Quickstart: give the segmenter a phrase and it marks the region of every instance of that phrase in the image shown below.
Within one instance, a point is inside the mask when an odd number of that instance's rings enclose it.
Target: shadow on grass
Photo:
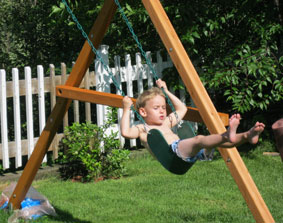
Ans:
[[[55,217],[51,216],[48,218],[53,219],[60,222],[77,223],[92,223],[91,221],[85,220],[81,220],[77,218],[76,218],[70,213],[55,206],[56,207],[54,207],[57,214],[57,216]]]

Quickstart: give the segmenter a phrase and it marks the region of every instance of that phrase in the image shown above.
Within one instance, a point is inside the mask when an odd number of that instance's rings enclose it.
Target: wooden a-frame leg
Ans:
[[[222,133],[226,131],[225,127],[221,121],[213,104],[204,87],[201,82],[199,77],[184,48],[166,14],[159,0],[150,1],[152,0],[142,0],[144,5],[152,20],[168,52],[184,83],[200,113],[203,120],[211,133]],[[257,222],[267,222],[272,223],[274,220],[268,209],[248,171],[236,148],[230,149],[220,149],[221,154],[233,177],[236,182],[254,217]]]
[[[30,187],[34,178],[51,143],[55,135],[58,128],[62,123],[63,118],[70,105],[71,101],[70,99],[58,98],[57,102],[48,119],[46,125],[39,138],[37,142],[33,152],[10,198],[9,203],[14,210],[20,208],[21,201],[25,198],[26,194]],[[97,48],[100,44],[104,36],[115,13],[117,8],[114,0],[106,0],[90,32],[89,37],[93,43],[93,45]],[[93,61],[94,55],[87,41],[85,41],[84,45],[80,53],[65,85],[77,87],[79,86],[89,66]]]

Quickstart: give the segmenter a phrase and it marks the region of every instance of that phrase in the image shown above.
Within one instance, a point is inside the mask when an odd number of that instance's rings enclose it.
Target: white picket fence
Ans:
[[[0,158],[4,170],[10,168],[10,158],[15,158],[15,168],[22,167],[22,156],[30,156],[41,132],[44,128],[46,119],[49,115],[45,110],[51,110],[54,106],[56,102],[56,96],[55,89],[56,85],[64,84],[68,76],[66,70],[66,65],[62,62],[60,74],[55,75],[55,66],[51,64],[49,67],[50,73],[48,74],[44,73],[44,68],[40,65],[37,66],[37,78],[32,78],[31,67],[24,67],[24,79],[19,80],[19,70],[16,68],[12,69],[12,81],[6,81],[6,70],[0,70],[0,97],[1,133]],[[114,56],[114,67],[110,68],[118,83],[122,86],[122,83],[126,82],[126,88],[125,93],[129,96],[134,96],[134,92],[138,94],[144,90],[143,84],[146,83],[148,88],[153,87],[153,79],[150,71],[147,65],[142,63],[141,53],[136,53],[135,58],[135,65],[132,64],[130,55],[125,55],[125,65],[121,67],[120,56]],[[86,75],[80,87],[88,89],[95,87],[97,91],[110,92],[110,86],[112,80],[100,62],[101,61],[95,60],[95,71],[87,71]],[[107,106],[100,105],[96,105],[96,116],[96,120],[92,120],[94,116],[92,110],[95,110],[89,103],[84,103],[85,120],[102,125],[106,118]],[[168,56],[164,61],[159,52],[156,55],[156,62],[152,65],[160,76],[165,68],[172,67],[172,62]],[[58,144],[63,135],[62,131],[57,133],[49,150],[53,152],[54,159],[58,158]],[[78,101],[74,101],[72,107],[74,116],[72,121],[80,122],[80,107]],[[8,128],[11,122],[8,118],[8,114],[7,100],[13,100],[13,108],[8,110],[13,112],[13,121],[14,129]],[[101,55],[107,65],[109,64],[108,51],[108,46],[102,45],[99,49]],[[72,124],[70,120],[70,114],[67,113],[62,122],[62,129],[66,126]],[[26,124],[26,137],[24,138],[21,133],[21,127]],[[26,123],[23,123],[21,119],[23,110],[25,110]],[[22,109],[23,106],[20,99],[23,95],[25,98],[25,109]],[[34,96],[38,97],[37,108],[34,107]],[[123,111],[119,108],[118,113],[118,120],[120,120]],[[113,130],[119,130],[119,121],[118,124],[113,126]],[[35,117],[38,113],[39,124],[34,122]],[[39,133],[35,137],[35,125],[39,129]],[[131,140],[129,145],[135,146],[137,141]],[[184,92],[180,92],[180,98],[184,101]],[[120,136],[121,145],[124,145],[125,139]],[[14,137],[14,141],[8,140],[12,133]],[[49,103],[46,102],[47,94],[50,94]],[[151,58],[151,53],[147,51],[147,57]],[[46,108],[47,104],[52,108]]]

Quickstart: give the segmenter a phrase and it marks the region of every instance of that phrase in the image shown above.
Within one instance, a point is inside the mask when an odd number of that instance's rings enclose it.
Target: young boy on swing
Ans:
[[[193,163],[201,156],[205,156],[209,154],[214,147],[230,148],[248,142],[252,144],[257,144],[260,133],[264,130],[265,124],[257,122],[250,130],[242,133],[236,133],[237,128],[240,123],[241,118],[239,114],[232,115],[229,120],[229,127],[226,132],[219,134],[214,134],[206,136],[200,135],[191,138],[180,140],[178,136],[170,129],[176,125],[178,121],[173,112],[167,116],[166,107],[166,101],[164,93],[160,88],[163,88],[174,106],[177,114],[180,120],[184,117],[187,111],[187,107],[173,94],[168,90],[165,82],[160,79],[155,82],[158,87],[154,87],[142,93],[138,98],[136,103],[136,107],[139,113],[145,121],[146,124],[139,124],[134,126],[130,126],[130,108],[133,103],[129,97],[125,96],[123,100],[123,114],[121,122],[121,133],[123,137],[131,139],[140,138],[142,144],[150,150],[147,143],[147,134],[150,129],[158,129],[163,135],[169,145],[171,145],[172,150],[181,158],[186,161]]]

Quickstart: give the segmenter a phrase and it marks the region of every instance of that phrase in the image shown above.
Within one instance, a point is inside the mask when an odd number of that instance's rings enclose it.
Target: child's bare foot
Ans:
[[[236,133],[238,126],[239,126],[241,117],[240,114],[235,114],[231,116],[229,120],[229,127],[227,131],[228,135],[228,138],[231,143],[234,143],[236,140]]]
[[[256,123],[248,132],[248,136],[247,136],[249,143],[254,144],[256,144],[258,142],[259,136],[263,131],[265,127],[265,125],[263,123],[257,122]]]

